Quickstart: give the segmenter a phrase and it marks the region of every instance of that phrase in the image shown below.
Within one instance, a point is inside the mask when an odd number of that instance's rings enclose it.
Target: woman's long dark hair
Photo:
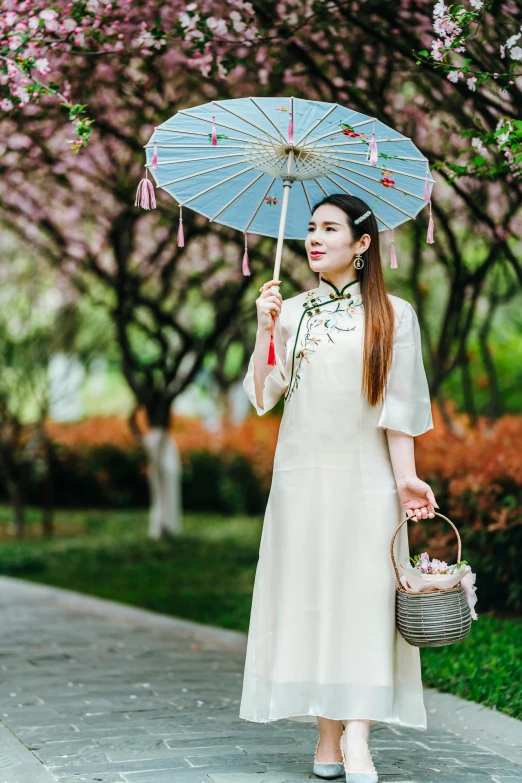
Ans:
[[[358,272],[364,309],[365,327],[363,362],[362,391],[367,397],[369,403],[372,407],[382,401],[387,377],[391,365],[393,346],[394,312],[386,291],[382,271],[378,228],[376,219],[373,212],[357,224],[353,221],[371,208],[361,198],[346,194],[338,193],[329,195],[313,206],[312,213],[322,204],[331,204],[340,208],[346,214],[348,224],[355,242],[367,233],[372,238],[369,248],[361,254],[364,261],[364,267]]]

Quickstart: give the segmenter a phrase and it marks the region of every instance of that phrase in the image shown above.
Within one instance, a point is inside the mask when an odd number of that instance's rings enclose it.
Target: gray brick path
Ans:
[[[41,765],[41,783],[54,780],[69,783],[300,783],[313,779],[311,765],[317,734],[315,725],[282,720],[267,724],[250,723],[238,718],[244,655],[244,637],[233,633],[199,629],[196,625],[7,578],[0,578],[0,612],[2,640],[0,648],[0,721],[0,746],[6,729],[19,741],[34,773],[35,758]],[[371,732],[372,752],[382,783],[522,783],[522,740],[521,723],[499,716],[505,730],[498,731],[495,749],[487,746],[488,731],[473,726],[473,715],[458,715],[458,705],[468,705],[457,699],[443,703],[454,711],[451,730],[443,723],[435,694],[427,701],[430,720],[428,732],[373,724]],[[0,783],[27,783],[34,780],[22,766],[2,762],[2,750],[8,756],[7,742],[0,750]]]

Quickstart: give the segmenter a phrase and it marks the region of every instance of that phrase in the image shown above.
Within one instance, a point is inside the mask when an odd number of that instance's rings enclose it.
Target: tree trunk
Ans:
[[[176,442],[170,435],[167,429],[159,427],[152,427],[150,431],[142,436],[142,442],[149,459],[150,514],[149,519],[149,536],[154,539],[160,539],[164,534],[171,535],[182,533],[181,478],[182,474],[180,457]]]
[[[10,475],[5,475],[5,482],[11,505],[13,516],[14,531],[17,538],[20,539],[24,538],[25,524],[24,506],[20,489],[15,479]]]
[[[46,467],[44,480],[42,512],[42,536],[47,539],[52,538],[54,531],[54,497],[53,474],[53,448],[49,439],[45,438],[43,447],[44,449]]]
[[[497,374],[495,362],[488,343],[488,338],[498,302],[497,297],[493,296],[490,300],[488,314],[479,332],[479,343],[482,360],[488,377],[489,385],[490,399],[488,408],[490,418],[494,420],[499,418],[503,412],[503,401]]]

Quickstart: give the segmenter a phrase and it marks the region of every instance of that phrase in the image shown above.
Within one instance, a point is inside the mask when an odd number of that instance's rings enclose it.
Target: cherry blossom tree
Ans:
[[[47,7],[44,3],[4,3],[3,42],[5,104],[0,136],[4,188],[0,218],[66,273],[79,290],[89,293],[93,279],[103,286],[105,301],[116,326],[124,373],[138,403],[146,407],[153,435],[147,448],[153,465],[151,491],[157,501],[150,533],[179,529],[176,497],[163,498],[161,464],[170,465],[170,475],[180,475],[173,442],[165,436],[171,401],[193,381],[210,353],[220,351],[254,296],[241,272],[242,236],[190,213],[185,218],[185,248],[177,248],[174,201],[159,193],[157,209],[145,213],[132,206],[144,159],[143,147],[154,127],[183,107],[212,100],[258,94],[290,94],[345,104],[377,118],[413,139],[438,176],[434,191],[435,245],[425,246],[426,215],[401,229],[398,280],[412,291],[426,339],[433,396],[442,400],[444,380],[465,364],[470,339],[481,317],[478,311],[495,270],[495,291],[499,302],[522,278],[519,256],[521,191],[516,158],[511,163],[496,145],[489,148],[492,170],[482,179],[469,133],[480,140],[481,129],[494,134],[503,116],[515,127],[520,111],[520,91],[515,77],[501,91],[462,79],[447,79],[446,65],[421,55],[441,31],[434,29],[433,4],[368,2],[216,2],[124,4],[92,1]],[[506,2],[483,14],[477,42],[466,43],[480,74],[502,69],[497,48],[514,33],[513,3]],[[249,246],[254,273],[270,269],[272,241],[259,238]],[[70,155],[60,102],[65,103],[77,131]],[[303,243],[288,242],[286,252],[304,261]],[[477,169],[473,179],[455,169],[455,159],[465,156],[462,166]]]
[[[234,74],[249,54],[262,64],[259,75],[262,82],[272,70],[276,49],[290,42],[300,47],[308,40],[312,44],[328,31],[334,40],[342,40],[346,12],[366,18],[384,16],[385,3],[360,0],[300,3],[296,0],[274,3],[252,3],[235,0],[227,4],[214,0],[186,4],[153,2],[138,6],[127,0],[110,2],[99,0],[63,2],[51,9],[41,0],[3,0],[0,21],[0,55],[3,65],[1,110],[9,112],[45,95],[52,95],[61,100],[75,129],[76,139],[67,140],[71,149],[76,152],[89,141],[93,121],[85,115],[85,104],[73,103],[69,81],[65,80],[62,89],[53,79],[54,74],[60,77],[71,58],[109,56],[117,52],[123,58],[135,53],[145,60],[153,54],[175,46],[182,52],[188,66],[197,68],[204,77],[222,80]],[[413,16],[418,22],[416,46],[410,51],[410,58],[417,56],[416,64],[432,65],[455,84],[461,81],[473,92],[487,86],[497,99],[497,108],[504,104],[507,111],[501,112],[494,129],[483,127],[465,130],[462,137],[470,137],[477,154],[465,163],[447,162],[455,175],[491,176],[513,171],[519,177],[522,163],[521,124],[511,117],[512,98],[517,89],[515,80],[520,74],[522,28],[515,0],[504,2],[473,0],[461,5],[448,5],[442,0],[421,5],[403,0],[395,12],[397,24],[391,35],[398,37]],[[499,167],[482,154],[492,146],[503,152],[505,159]],[[287,76],[287,82],[299,83],[295,73]],[[433,31],[426,25],[431,11]],[[431,52],[420,48],[430,42]]]
[[[522,48],[518,43],[522,37],[519,5],[513,1],[503,4],[478,0],[469,0],[469,5],[448,5],[442,0],[438,0],[433,9],[435,38],[432,42],[431,53],[423,49],[418,53],[423,62],[433,64],[436,69],[442,67],[447,79],[454,84],[463,81],[471,92],[483,89],[494,93],[505,106],[509,107],[511,96],[518,91],[515,80],[521,73]],[[470,129],[461,134],[463,138],[471,138],[472,147],[476,150],[476,156],[463,163],[447,162],[456,177],[469,174],[478,177],[495,177],[509,172],[519,179],[522,174],[522,121],[513,119],[510,114],[502,113],[498,118],[494,129],[481,126],[474,131]],[[505,160],[499,163],[488,154],[491,150],[503,153]],[[493,28],[498,28],[497,35],[489,39],[484,36],[485,28],[491,29],[493,22]],[[510,36],[503,43],[499,39],[507,34]]]
[[[2,159],[2,173],[11,185],[3,200],[0,218],[27,243],[67,275],[72,284],[85,295],[95,295],[111,313],[121,354],[122,369],[138,405],[147,410],[148,428],[138,434],[149,457],[151,507],[150,536],[179,532],[182,520],[180,494],[181,468],[176,444],[168,432],[172,403],[197,377],[208,361],[223,354],[223,342],[236,338],[245,319],[244,306],[245,296],[253,304],[249,278],[241,273],[242,250],[232,229],[209,225],[207,219],[193,215],[185,215],[185,248],[176,246],[177,222],[173,215],[174,201],[158,194],[158,208],[149,212],[134,207],[135,187],[143,171],[143,145],[157,119],[168,117],[179,100],[205,100],[207,85],[198,74],[187,78],[178,54],[172,50],[149,59],[147,71],[140,71],[135,61],[97,59],[94,63],[86,59],[80,70],[77,61],[67,75],[73,85],[85,84],[90,106],[96,113],[96,121],[89,145],[78,157],[63,152],[64,130],[59,106],[48,98],[46,103],[26,105],[24,113],[5,118],[3,126],[7,140]],[[249,249],[253,273],[269,263],[271,240],[252,237]]]

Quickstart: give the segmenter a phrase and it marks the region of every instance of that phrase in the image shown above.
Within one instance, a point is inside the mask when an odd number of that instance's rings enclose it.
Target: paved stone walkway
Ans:
[[[317,735],[316,725],[283,720],[267,724],[250,723],[238,718],[244,655],[243,635],[211,629],[9,578],[0,578],[0,783],[123,783],[301,783],[312,779],[311,766]],[[370,742],[381,783],[522,783],[522,723],[499,715],[495,725],[495,713],[447,696],[445,704],[453,713],[451,731],[442,719],[435,692],[427,701],[430,723],[427,732],[373,724]],[[474,715],[458,715],[469,707]]]

